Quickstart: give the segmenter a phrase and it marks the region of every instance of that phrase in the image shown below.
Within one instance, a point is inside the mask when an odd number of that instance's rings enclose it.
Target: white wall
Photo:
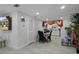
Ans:
[[[12,17],[12,29],[11,33],[8,34],[10,34],[9,37],[10,37],[8,43],[9,47],[16,48],[17,46],[18,40],[16,39],[18,39],[17,35],[18,31],[17,32],[18,27],[17,29],[18,24],[16,23],[19,23],[15,20],[17,20],[17,12],[13,12],[13,13],[9,15]]]
[[[13,13],[9,13],[2,15],[4,16],[8,16],[12,17],[12,30],[8,31],[1,31],[2,33],[1,32],[2,38],[3,38],[7,40],[7,46],[12,48],[16,48],[17,46],[17,41],[18,43],[17,36],[17,20],[16,22],[17,18],[17,12],[11,12]]]
[[[3,14],[6,16],[11,16],[12,18],[12,30],[11,31],[3,32],[2,31],[1,35],[2,37],[2,32],[4,34],[7,34],[5,36],[7,37],[5,37],[7,40],[7,46],[12,48],[17,49],[24,47],[31,43],[36,41],[36,37],[38,28],[37,23],[38,25],[37,21],[38,22],[36,19],[36,17],[30,16],[26,14],[19,11],[17,12],[15,11],[11,13]],[[21,16],[24,16],[25,20],[25,22],[21,22]],[[28,29],[30,28],[30,30]],[[32,27],[30,27],[30,26],[31,26]],[[4,36],[3,35],[3,37],[4,37]]]
[[[42,20],[39,20],[38,23],[38,30],[41,30],[42,28]]]

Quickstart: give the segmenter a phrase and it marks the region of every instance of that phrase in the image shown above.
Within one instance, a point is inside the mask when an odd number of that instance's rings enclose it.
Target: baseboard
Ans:
[[[23,45],[18,46],[20,47],[8,45],[8,47],[12,48],[13,49],[20,49],[25,47],[35,42],[36,41],[30,42]]]

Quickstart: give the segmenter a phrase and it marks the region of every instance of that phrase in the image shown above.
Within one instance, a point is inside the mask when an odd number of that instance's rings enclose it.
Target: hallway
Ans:
[[[0,54],[76,54],[76,52],[75,48],[71,47],[61,46],[60,41],[62,40],[52,37],[52,41],[49,43],[42,43],[36,42],[29,45],[28,46],[18,50],[15,50],[7,47],[5,48],[0,48]],[[58,40],[59,40],[59,41],[58,42]]]

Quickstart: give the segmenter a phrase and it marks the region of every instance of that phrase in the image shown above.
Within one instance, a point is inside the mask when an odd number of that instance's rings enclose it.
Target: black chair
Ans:
[[[51,37],[52,31],[50,31],[50,33],[48,37],[49,41],[51,41]]]
[[[46,38],[44,37],[44,33],[42,31],[38,31],[39,38],[39,42],[47,42]]]
[[[44,33],[51,32],[47,29],[44,29]]]

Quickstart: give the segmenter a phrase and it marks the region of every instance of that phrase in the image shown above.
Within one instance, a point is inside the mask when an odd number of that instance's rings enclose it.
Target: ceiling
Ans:
[[[32,16],[36,16],[36,12],[39,12],[39,15],[37,15],[37,18],[42,19],[50,18],[51,19],[57,19],[61,17],[66,17],[70,15],[72,13],[74,13],[79,12],[79,4],[68,4],[66,5],[65,3],[66,8],[62,10],[59,8],[64,4],[20,4],[20,7],[17,8],[13,7],[13,4],[0,4],[0,15],[10,12],[11,12],[17,9],[18,10],[28,14]]]

